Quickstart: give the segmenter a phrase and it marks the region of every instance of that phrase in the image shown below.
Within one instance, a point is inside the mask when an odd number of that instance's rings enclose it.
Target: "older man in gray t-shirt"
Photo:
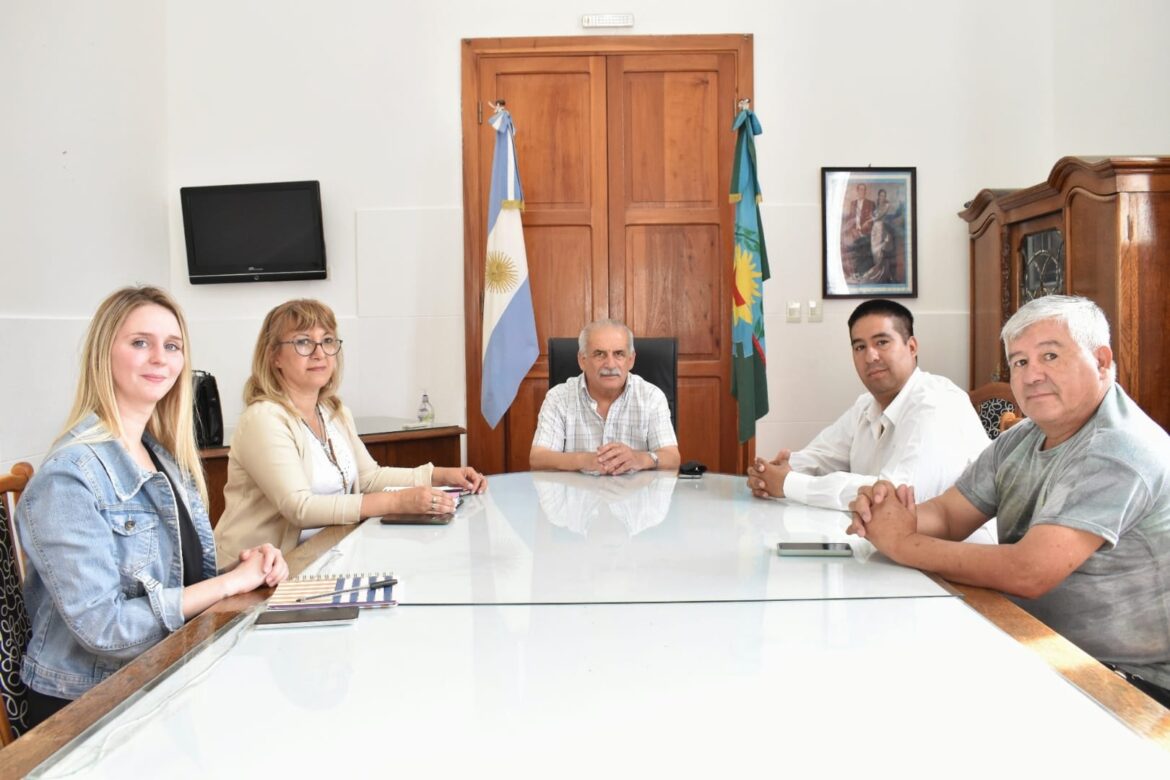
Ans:
[[[1019,601],[1023,607],[1089,653],[1160,686],[1170,688],[1170,561],[1170,438],[1115,384],[1107,393],[1093,418],[1060,447],[1043,450],[1044,431],[1028,420],[1010,429],[961,476],[955,487],[982,514],[997,517],[1000,542],[1018,543],[1034,525],[1049,524],[1082,530],[1103,540],[1103,544],[1061,582],[1038,598]]]
[[[1100,660],[1126,673],[1135,684],[1170,707],[1170,437],[1116,385],[1107,323],[1099,307],[1085,299],[1051,295],[1026,304],[1003,327],[1015,399],[1029,419],[1006,432],[965,471],[955,486],[934,500],[915,506],[912,489],[879,482],[854,501],[855,518],[851,530],[869,538],[879,549],[897,562],[938,573],[952,581],[994,588],[1016,597],[1022,606]],[[1000,545],[994,547],[955,542],[992,515],[997,517]]]

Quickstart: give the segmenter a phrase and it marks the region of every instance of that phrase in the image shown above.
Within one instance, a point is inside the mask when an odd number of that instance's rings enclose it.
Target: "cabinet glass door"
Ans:
[[[1064,240],[1060,230],[1056,229],[1049,229],[1025,235],[1021,241],[1020,252],[1021,267],[1020,280],[1020,303],[1026,303],[1037,298],[1064,291],[1065,277],[1065,263]]]

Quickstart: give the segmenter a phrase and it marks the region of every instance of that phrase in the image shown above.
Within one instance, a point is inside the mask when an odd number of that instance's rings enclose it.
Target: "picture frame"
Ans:
[[[856,168],[822,167],[823,298],[917,297],[916,167],[876,167]]]

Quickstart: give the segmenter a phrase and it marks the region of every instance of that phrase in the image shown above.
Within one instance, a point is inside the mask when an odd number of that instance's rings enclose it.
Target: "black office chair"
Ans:
[[[672,425],[677,433],[678,346],[676,338],[634,338],[636,359],[632,372],[661,389],[666,397],[670,412]],[[549,388],[562,383],[581,372],[577,359],[579,341],[575,338],[548,338]]]

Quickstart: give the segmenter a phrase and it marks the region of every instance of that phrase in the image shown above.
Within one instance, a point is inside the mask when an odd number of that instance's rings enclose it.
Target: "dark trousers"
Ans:
[[[29,707],[27,721],[30,729],[36,726],[69,704],[71,700],[59,698],[37,692],[30,688],[26,688],[26,697]]]
[[[1122,670],[1109,666],[1123,676],[1129,683],[1149,696],[1166,708],[1170,709],[1170,690],[1163,688]]]

